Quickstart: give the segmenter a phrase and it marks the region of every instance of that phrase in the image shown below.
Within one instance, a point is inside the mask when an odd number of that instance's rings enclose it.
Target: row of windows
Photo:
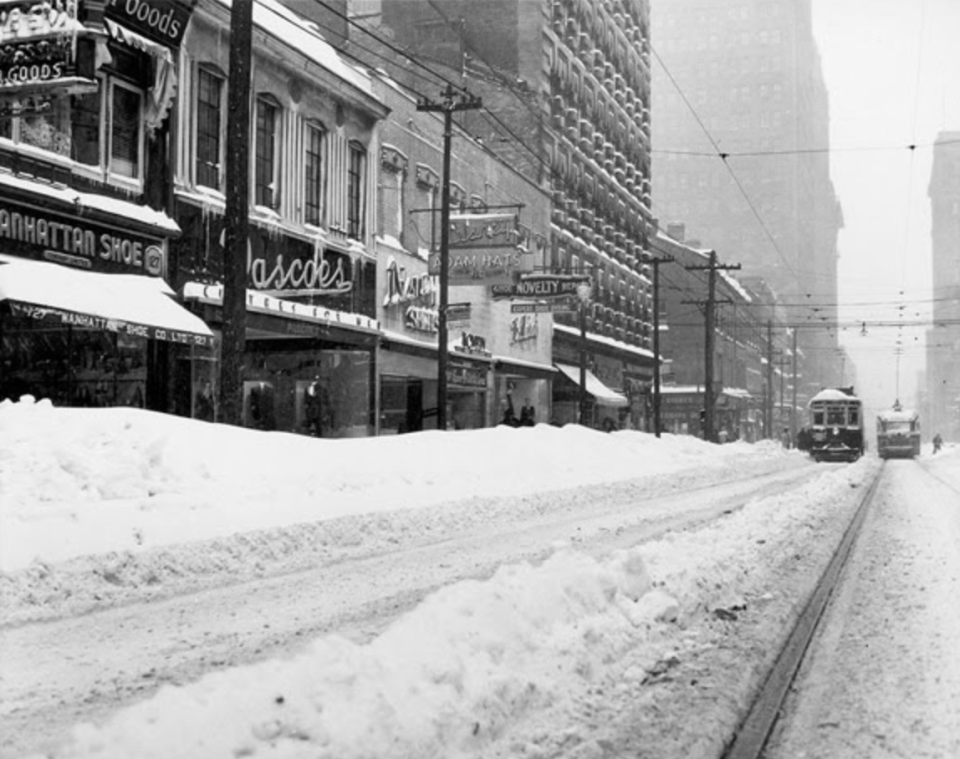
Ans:
[[[142,91],[120,80],[105,75],[99,79],[99,88],[94,92],[53,99],[47,103],[44,110],[0,121],[0,139],[9,141],[21,149],[43,151],[64,160],[73,161],[100,181],[142,186],[144,141],[142,109],[144,97]]]
[[[323,226],[328,224],[326,198],[330,183],[327,149],[327,131],[321,123],[312,120],[303,124],[302,156],[293,156],[282,143],[284,111],[279,102],[270,95],[260,94],[255,101],[252,199],[257,206],[277,212],[281,206],[282,174],[286,158],[292,161],[302,160],[303,177],[301,186],[294,188],[302,215],[298,221],[308,225]],[[198,185],[223,192],[225,181],[225,114],[226,78],[218,71],[201,66],[197,72],[196,104],[195,180]],[[347,236],[360,240],[364,234],[366,151],[361,143],[351,142],[345,167]]]

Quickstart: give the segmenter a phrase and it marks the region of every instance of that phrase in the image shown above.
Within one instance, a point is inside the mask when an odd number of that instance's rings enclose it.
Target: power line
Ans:
[[[914,143],[905,145],[872,146],[850,147],[826,147],[799,149],[777,149],[750,151],[724,151],[719,153],[715,152],[665,149],[652,149],[652,153],[667,155],[678,155],[713,158],[717,157],[724,158],[780,156],[814,154],[825,154],[851,152],[887,152],[912,151],[925,148],[936,148],[942,145],[960,143],[959,140],[943,140],[926,143]]]

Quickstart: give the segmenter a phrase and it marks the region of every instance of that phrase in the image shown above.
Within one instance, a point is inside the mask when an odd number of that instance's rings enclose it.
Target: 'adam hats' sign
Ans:
[[[179,47],[185,32],[191,13],[190,9],[173,0],[107,0],[105,11],[106,17],[154,41],[171,48]]]
[[[504,284],[512,282],[518,273],[532,267],[532,256],[519,246],[519,237],[516,216],[511,214],[464,214],[451,216],[448,243],[449,252],[448,273],[450,284]],[[440,259],[438,254],[432,254],[429,261],[430,274],[438,274],[440,269]]]

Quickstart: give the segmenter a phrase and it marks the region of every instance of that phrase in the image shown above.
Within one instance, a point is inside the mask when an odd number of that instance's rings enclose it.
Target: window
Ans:
[[[6,138],[21,146],[48,152],[94,170],[105,178],[142,179],[143,159],[143,96],[141,90],[108,77],[100,80],[98,91],[69,97],[54,98],[49,109],[42,113],[27,114],[4,121],[0,133],[0,138]]]
[[[111,110],[109,114],[109,139],[110,143],[108,169],[110,173],[129,178],[139,179],[141,174],[141,111],[142,97],[140,92],[114,81],[111,85]]]
[[[304,222],[318,227],[323,223],[323,205],[325,178],[324,172],[323,151],[325,133],[322,127],[312,123],[306,127],[305,183],[306,182],[304,201]]]
[[[256,120],[256,140],[254,197],[256,205],[274,209],[279,205],[278,128],[279,124],[280,108],[271,98],[261,97],[257,99]]]
[[[222,144],[221,135],[223,126],[222,122],[224,78],[211,70],[202,68],[198,71],[197,94],[197,103],[196,184],[218,190],[222,188],[221,155]]]
[[[349,149],[348,184],[347,190],[348,198],[348,237],[360,240],[364,233],[363,221],[364,205],[363,201],[365,160],[366,154],[364,148],[356,143],[351,143]]]

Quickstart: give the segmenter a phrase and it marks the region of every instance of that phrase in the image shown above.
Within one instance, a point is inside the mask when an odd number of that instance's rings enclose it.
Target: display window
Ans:
[[[53,326],[30,319],[5,317],[0,325],[0,398],[14,398],[27,394],[39,399],[48,399],[56,405],[80,407],[145,406],[146,392],[148,339],[142,337],[72,326]]]
[[[255,429],[288,431],[319,437],[360,437],[373,435],[373,360],[371,351],[346,348],[333,348],[294,350],[278,350],[269,344],[248,341],[244,375],[244,425]]]

